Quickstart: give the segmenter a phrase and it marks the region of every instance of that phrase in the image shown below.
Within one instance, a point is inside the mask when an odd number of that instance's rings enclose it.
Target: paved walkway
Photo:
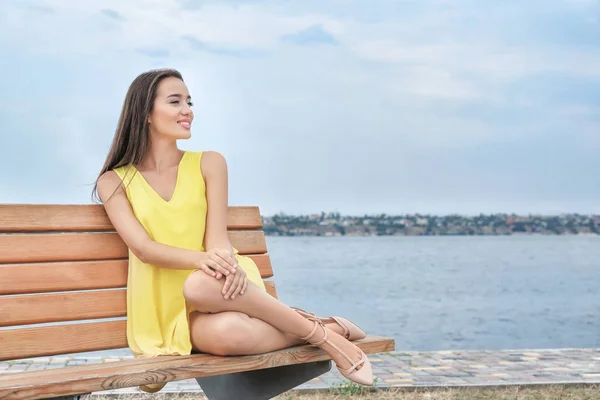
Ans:
[[[600,383],[600,348],[596,349],[569,349],[482,351],[396,352],[378,354],[370,357],[377,380],[376,385],[380,387],[426,387],[512,385],[568,383]],[[130,357],[109,358],[91,357],[48,357],[28,360],[24,362],[0,363],[0,374],[64,367],[66,365],[83,365],[95,363],[119,361]],[[297,389],[326,389],[346,382],[334,367],[332,371],[301,386]],[[194,379],[168,383],[163,392],[195,392],[201,390]],[[136,387],[102,392],[103,393],[135,393],[140,391]]]

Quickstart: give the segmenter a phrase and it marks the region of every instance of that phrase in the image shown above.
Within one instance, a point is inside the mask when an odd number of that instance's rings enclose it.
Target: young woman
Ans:
[[[218,355],[246,355],[264,353],[308,342],[323,349],[333,359],[343,376],[360,384],[373,385],[371,366],[366,355],[350,341],[365,337],[364,332],[350,321],[339,317],[322,319],[286,305],[267,294],[258,269],[252,259],[239,255],[229,242],[227,230],[228,182],[226,161],[221,154],[212,151],[198,152],[182,151],[177,146],[176,140],[189,139],[194,116],[190,95],[180,73],[174,70],[152,70],[137,77],[129,87],[109,154],[96,182],[94,193],[101,201],[114,227],[129,248],[129,269],[127,289],[127,344],[136,357],[154,357],[164,355],[186,355],[196,351]],[[140,388],[146,391],[158,391],[165,385],[148,385]]]

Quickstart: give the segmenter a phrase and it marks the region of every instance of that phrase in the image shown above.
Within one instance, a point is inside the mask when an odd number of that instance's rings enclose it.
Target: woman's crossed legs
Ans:
[[[323,338],[326,333],[330,341],[319,345],[329,355],[340,369],[347,369],[362,359],[363,353],[359,348],[340,335],[342,329],[331,324],[315,331],[315,322],[305,318],[289,307],[250,283],[244,294],[233,299],[223,299],[222,290],[225,279],[217,280],[200,271],[191,274],[184,283],[183,292],[186,300],[198,310],[190,315],[190,330],[192,344],[195,350],[218,355],[245,355],[258,354],[281,349],[305,343],[301,338],[315,333],[309,340],[314,343]],[[372,376],[367,379],[359,378],[364,383],[371,384]],[[367,363],[357,366],[356,371],[369,364]],[[348,360],[341,352],[345,353],[352,361]]]

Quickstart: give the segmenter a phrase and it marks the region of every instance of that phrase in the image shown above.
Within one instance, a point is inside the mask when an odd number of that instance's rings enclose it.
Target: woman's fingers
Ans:
[[[235,273],[237,269],[237,262],[231,251],[225,250],[227,249],[216,249],[215,248],[214,253],[220,260],[221,261],[225,263],[226,264],[222,264],[225,268],[229,270],[230,272]]]
[[[232,284],[234,276],[232,275],[230,275],[225,277],[225,282],[222,289],[222,294],[225,298],[227,291],[228,293],[229,288]]]
[[[202,265],[198,268],[210,276],[215,277],[216,277],[216,273],[210,268],[204,264]]]
[[[216,256],[213,258],[212,256],[211,259],[206,263],[217,272],[220,272],[225,275],[229,275],[230,271],[227,265],[223,260]]]
[[[247,277],[244,275],[240,278],[238,286],[232,295],[231,299],[235,299],[238,294],[241,295],[243,294],[243,289],[247,280]]]
[[[243,295],[245,292],[248,286],[248,282],[247,275],[243,281],[243,286],[240,292],[240,295]]]
[[[239,281],[241,276],[240,274],[234,274],[232,277],[232,282],[225,295],[225,299],[229,299],[236,291],[239,285]]]

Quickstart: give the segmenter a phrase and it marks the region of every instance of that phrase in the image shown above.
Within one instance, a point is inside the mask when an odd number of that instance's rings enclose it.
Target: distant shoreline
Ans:
[[[385,236],[406,237],[489,237],[512,236],[517,236],[532,237],[537,236],[541,237],[558,236],[598,237],[600,234],[594,233],[578,233],[574,234],[570,233],[561,234],[551,233],[518,233],[496,234],[461,234],[463,233],[455,234],[364,234],[360,235],[356,234],[349,235],[335,234],[291,234],[289,233],[281,234],[277,232],[265,232],[265,236],[276,237],[381,237]]]
[[[415,215],[393,216],[383,214],[376,216],[342,216],[338,213],[323,213],[307,215],[295,216],[283,214],[262,217],[263,229],[267,236],[497,236],[520,235],[567,236],[582,235],[595,236],[600,235],[600,215],[567,214],[554,216],[523,216],[503,214],[471,216],[448,215],[448,216]]]

